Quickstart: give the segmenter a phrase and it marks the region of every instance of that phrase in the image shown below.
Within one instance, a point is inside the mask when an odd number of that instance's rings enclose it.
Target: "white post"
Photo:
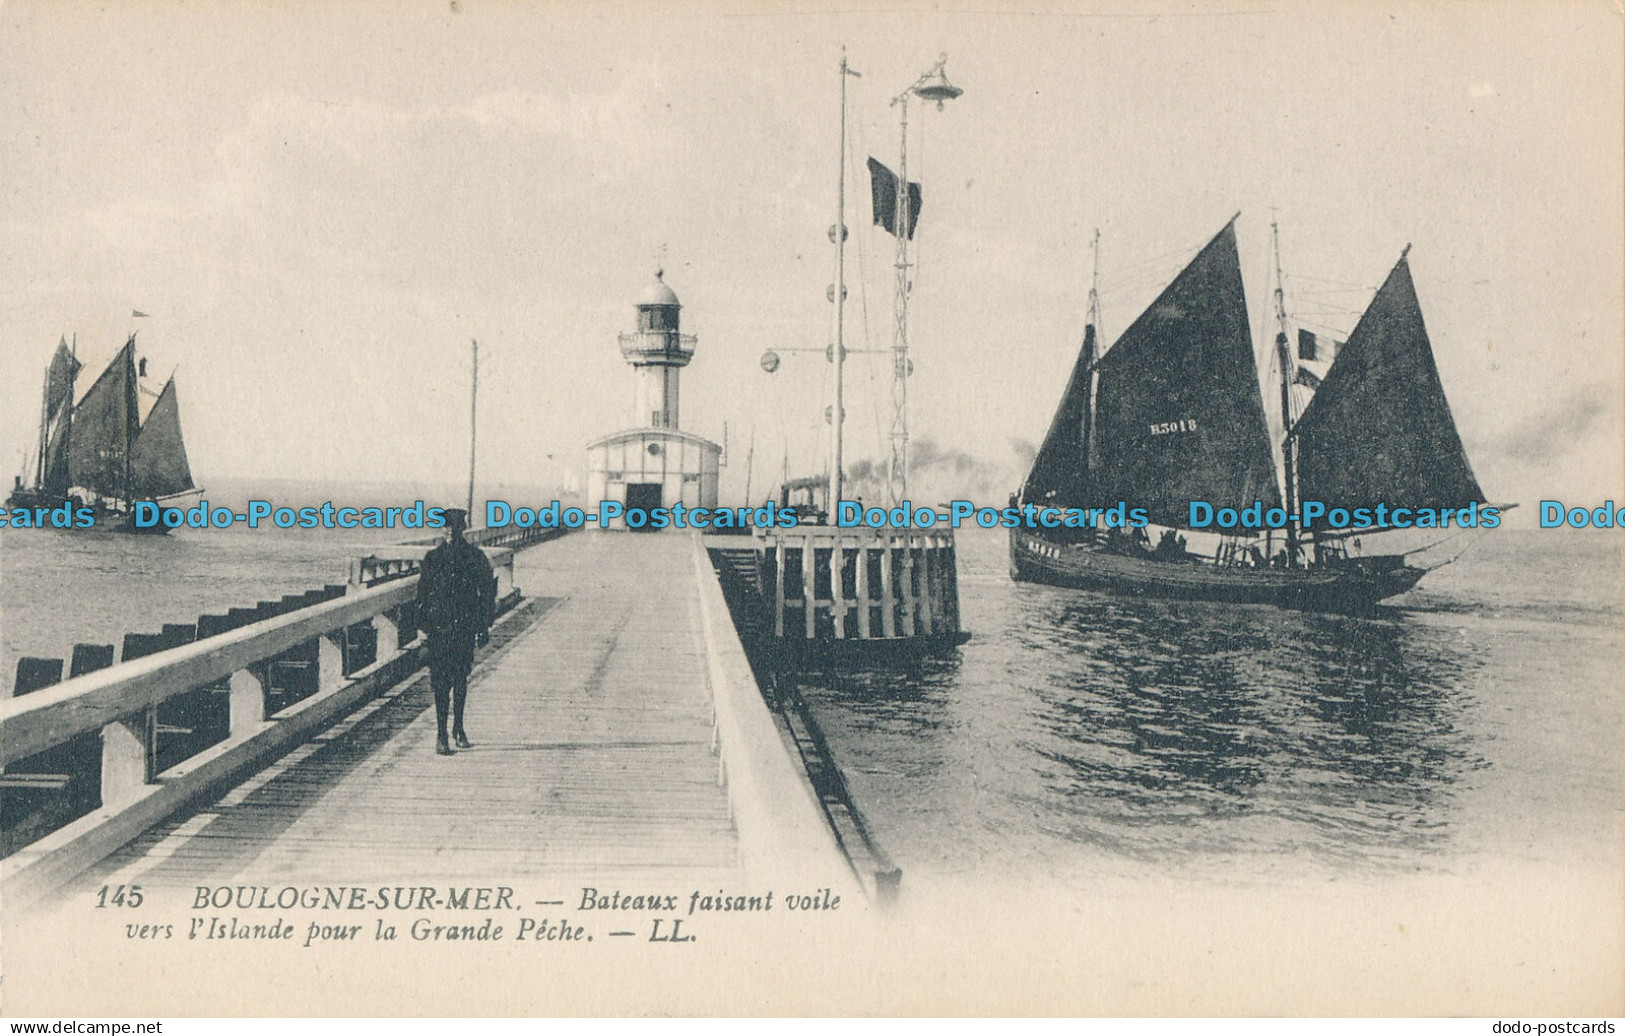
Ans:
[[[858,621],[859,635],[861,639],[869,639],[871,635],[870,594],[868,575],[868,564],[871,549],[860,534],[858,540],[858,561],[856,573],[856,594],[858,601]]]
[[[509,594],[514,588],[514,555],[510,550],[499,562],[495,569],[495,573],[497,580],[497,598],[499,602]]]
[[[117,808],[137,798],[149,777],[148,751],[150,732],[149,713],[145,711],[135,716],[127,717],[106,725],[102,730],[103,740],[101,786],[103,808]]]
[[[883,561],[881,571],[882,597],[883,602],[882,619],[882,635],[886,638],[894,637],[897,633],[894,612],[895,596],[894,592],[895,577],[893,569],[893,541],[891,536],[884,535],[880,537]]]
[[[832,546],[829,563],[834,634],[837,639],[846,639],[845,619],[845,601],[843,583],[844,556],[843,539],[838,533],[832,540]]]
[[[229,710],[229,722],[230,736],[235,739],[245,737],[264,721],[265,715],[264,681],[260,673],[252,669],[243,669],[232,673],[230,677]]]
[[[373,617],[371,621],[377,637],[376,661],[381,661],[399,653],[399,624],[388,612],[381,612]]]
[[[341,638],[345,636],[346,631],[342,627],[318,638],[318,668],[317,693],[323,693],[339,686],[344,680],[343,664],[344,656]]]

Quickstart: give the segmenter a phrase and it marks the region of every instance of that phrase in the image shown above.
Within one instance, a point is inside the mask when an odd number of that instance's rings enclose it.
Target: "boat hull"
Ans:
[[[1388,556],[1296,569],[1222,567],[1194,559],[1171,560],[1113,552],[1099,545],[1066,543],[1045,538],[1029,530],[1015,529],[1010,532],[1009,552],[1011,577],[1016,580],[1077,589],[1099,590],[1131,596],[1262,604],[1317,611],[1361,612],[1414,587],[1426,570],[1407,566],[1400,557]]]
[[[76,517],[81,510],[89,509],[93,516],[93,528],[107,529],[118,532],[139,535],[167,535],[170,530],[160,522],[148,527],[136,526],[133,507],[127,510],[109,506],[105,501],[97,500],[87,502],[80,499],[30,488],[18,487],[5,500],[6,509],[22,508],[31,511],[42,509],[54,512],[65,504],[71,508]],[[76,522],[71,528],[81,528]]]

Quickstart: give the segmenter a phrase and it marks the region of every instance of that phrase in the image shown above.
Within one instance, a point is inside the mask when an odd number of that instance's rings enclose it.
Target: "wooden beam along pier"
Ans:
[[[111,646],[80,645],[63,683],[31,659],[30,691],[0,702],[0,760],[6,796],[61,793],[51,753],[100,751],[99,773],[77,786],[83,814],[52,831],[21,831],[0,866],[6,903],[25,906],[93,877],[135,867],[154,885],[247,876],[259,879],[381,879],[464,868],[497,879],[532,874],[701,871],[723,878],[782,876],[875,889],[874,875],[855,874],[788,735],[762,698],[699,537],[590,533],[564,537],[517,555],[522,580],[548,594],[519,606],[513,550],[494,550],[500,597],[509,607],[471,677],[469,727],[477,745],[450,758],[434,755],[423,638],[411,617],[422,549],[406,547],[352,563],[350,584],[126,640],[122,662],[113,665]],[[330,758],[353,728],[360,741]]]

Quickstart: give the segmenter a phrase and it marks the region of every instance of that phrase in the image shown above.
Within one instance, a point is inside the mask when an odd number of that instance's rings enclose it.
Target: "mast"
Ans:
[[[908,343],[908,303],[909,281],[908,241],[911,224],[906,146],[908,122],[908,91],[904,91],[894,103],[900,104],[900,145],[894,209],[896,224],[896,281],[894,301],[893,382],[892,391],[894,414],[890,437],[891,452],[888,476],[889,505],[898,506],[906,496],[908,432],[907,427]]]
[[[1089,381],[1084,393],[1081,429],[1083,447],[1082,456],[1085,466],[1089,465],[1094,442],[1094,394],[1097,374],[1095,368],[1099,360],[1098,345],[1100,334],[1100,321],[1098,289],[1100,231],[1095,227],[1091,244],[1092,260],[1092,277],[1088,296],[1085,337],[1085,351]]]
[[[1280,377],[1280,395],[1282,414],[1283,440],[1282,450],[1285,488],[1285,506],[1289,517],[1298,515],[1298,492],[1291,401],[1291,359],[1287,333],[1279,247],[1278,224],[1272,215],[1271,228],[1275,278],[1274,298],[1277,332],[1275,341]],[[1288,568],[1296,568],[1300,531],[1297,522],[1288,521],[1285,531]]]
[[[467,500],[467,509],[470,523],[474,514],[474,496],[477,436],[477,401],[479,357],[477,340],[472,339],[472,368],[470,414],[470,445],[469,478]]]
[[[70,366],[71,378],[65,406],[64,423],[62,443],[62,456],[69,469],[67,489],[71,489],[72,482],[71,471],[72,432],[75,403],[74,383],[76,379],[79,366],[77,360],[77,332],[72,336],[71,351],[73,362]]]
[[[849,68],[844,47],[840,65],[840,122],[837,206],[837,220],[830,232],[837,249],[836,280],[831,292],[836,309],[836,336],[831,352],[831,360],[834,365],[833,400],[830,413],[831,432],[831,457],[826,505],[827,512],[833,514],[842,493],[844,402],[844,305],[846,294],[844,278],[844,252],[847,233],[845,222],[845,186],[847,90],[847,77],[862,75]]]
[[[133,471],[131,455],[134,443],[130,428],[133,424],[139,432],[139,387],[134,376],[135,364],[134,344],[136,335],[133,331],[127,344],[126,372],[126,417],[123,423],[124,438],[123,465],[124,476],[123,481],[125,510],[127,514],[133,517]]]
[[[51,376],[51,364],[45,370],[42,387],[42,400],[40,416],[39,437],[34,484],[34,488],[39,489],[44,485],[44,469],[47,446],[49,415],[48,411]]]
[[[755,434],[755,429],[753,425],[752,427],[747,456],[747,471],[744,497],[747,507],[751,501],[751,487],[753,471]]]

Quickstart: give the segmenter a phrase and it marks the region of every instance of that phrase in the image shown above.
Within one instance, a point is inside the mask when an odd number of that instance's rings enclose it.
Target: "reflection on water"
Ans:
[[[1583,603],[1600,618],[1595,658],[1563,658],[1562,621],[1515,644],[1470,594],[1444,594],[1370,617],[1320,615],[1256,606],[1138,600],[1010,582],[1003,572],[1002,543],[961,542],[962,602],[973,638],[955,657],[907,667],[802,674],[799,682],[882,842],[905,867],[975,871],[994,858],[1042,867],[1070,865],[1088,853],[1155,861],[1205,854],[1304,853],[1328,864],[1412,864],[1463,845],[1461,797],[1491,787],[1502,807],[1531,808],[1542,792],[1495,786],[1494,742],[1516,740],[1520,709],[1539,709],[1513,675],[1530,655],[1550,655],[1553,667],[1589,670],[1617,655],[1618,606],[1610,601]],[[1617,767],[1591,784],[1617,792]],[[1596,721],[1617,723],[1614,706],[1604,705]]]
[[[1462,733],[1460,713],[1471,705],[1459,687],[1475,664],[1447,638],[1407,629],[1399,622],[1304,615],[1263,608],[1126,602],[1080,594],[1054,612],[1038,608],[1017,640],[1024,649],[1069,657],[1073,663],[1042,674],[1027,688],[1043,738],[1028,746],[1041,761],[1044,788],[1056,796],[1087,798],[1088,835],[1121,851],[1136,851],[1144,837],[1124,837],[1115,828],[1194,827],[1222,819],[1258,816],[1307,827],[1319,848],[1336,850],[1352,839],[1366,856],[1376,842],[1419,846],[1438,835],[1451,786],[1464,771],[1483,765]]]

